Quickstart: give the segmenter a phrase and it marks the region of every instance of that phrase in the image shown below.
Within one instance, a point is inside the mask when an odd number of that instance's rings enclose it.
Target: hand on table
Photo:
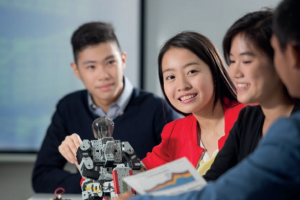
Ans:
[[[77,168],[79,168],[79,166],[76,157],[76,153],[78,149],[79,146],[81,145],[82,141],[78,134],[74,133],[71,135],[66,137],[65,139],[58,148],[62,156],[69,162],[76,165]]]

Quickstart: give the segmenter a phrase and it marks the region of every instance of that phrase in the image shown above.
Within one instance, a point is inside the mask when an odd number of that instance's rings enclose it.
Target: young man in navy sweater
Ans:
[[[73,34],[71,40],[75,62],[71,64],[73,71],[77,78],[81,80],[87,89],[79,91],[67,95],[58,102],[57,107],[45,137],[37,158],[32,177],[32,184],[35,192],[52,193],[57,187],[63,187],[67,193],[81,193],[81,189],[79,184],[81,177],[79,173],[72,174],[63,169],[67,161],[77,165],[76,152],[81,143],[82,139],[92,140],[94,137],[91,126],[93,121],[100,116],[106,116],[110,118],[114,121],[115,126],[113,134],[114,139],[124,141],[128,141],[141,159],[145,157],[147,152],[151,152],[152,148],[160,143],[161,139],[160,134],[165,124],[179,117],[167,104],[164,100],[150,93],[135,88],[123,74],[126,62],[126,53],[122,52],[118,41],[110,24],[99,22],[85,23],[77,29]]]

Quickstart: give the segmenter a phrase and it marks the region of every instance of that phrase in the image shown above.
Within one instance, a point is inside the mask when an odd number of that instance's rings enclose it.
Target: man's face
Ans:
[[[287,45],[285,49],[286,50],[281,50],[279,41],[276,35],[273,34],[273,35],[271,39],[271,44],[274,50],[274,62],[276,70],[282,81],[285,85],[287,87],[288,91],[291,96],[296,98],[300,98],[300,89],[299,91],[300,83],[300,72],[298,59],[297,56],[299,57],[299,52],[295,50],[295,48],[289,42]]]
[[[121,53],[116,43],[114,42],[108,42],[90,46],[89,46],[78,53],[77,60],[77,65],[74,63],[71,64],[75,75],[81,80],[87,89],[91,94],[94,101],[97,106],[101,107],[106,107],[110,105],[117,100],[122,92],[123,88],[123,71],[125,67],[126,59],[126,53]]]

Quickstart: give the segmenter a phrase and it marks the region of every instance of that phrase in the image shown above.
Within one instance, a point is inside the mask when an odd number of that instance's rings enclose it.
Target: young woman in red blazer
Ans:
[[[167,41],[159,53],[158,62],[159,77],[162,90],[167,101],[173,109],[185,116],[170,123],[165,126],[161,135],[163,141],[151,151],[142,161],[147,170],[180,158],[185,156],[198,170],[203,176],[210,167],[218,151],[223,147],[224,143],[228,136],[229,132],[237,118],[240,110],[244,107],[244,104],[238,104],[236,97],[236,90],[228,75],[218,51],[211,41],[207,37],[195,32],[181,32]]]

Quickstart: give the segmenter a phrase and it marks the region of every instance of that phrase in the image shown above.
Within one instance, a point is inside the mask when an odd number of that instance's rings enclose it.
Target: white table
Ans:
[[[44,200],[55,199],[55,195],[54,194],[50,194],[40,193],[38,194],[36,194],[29,198],[28,200]],[[82,195],[80,194],[63,194],[62,197],[62,199],[75,200],[82,200]]]

